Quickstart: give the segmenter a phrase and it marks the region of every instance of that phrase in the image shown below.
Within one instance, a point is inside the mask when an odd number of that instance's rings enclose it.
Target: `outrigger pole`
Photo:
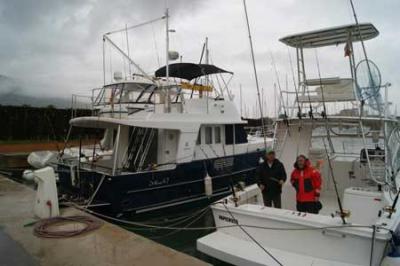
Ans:
[[[149,24],[153,23],[157,21],[165,19],[168,14],[168,11],[164,16],[154,19],[148,21],[143,23],[138,24],[131,26],[128,27],[127,25],[123,28],[105,33],[103,36],[103,81],[105,86],[105,45],[106,41],[109,43],[128,60],[129,64],[129,68],[131,63],[134,67],[140,71],[145,77],[151,80],[152,80],[143,69],[138,66],[130,57],[129,52],[129,46],[128,47],[128,55],[110,39],[109,36],[114,34],[117,33],[123,32],[125,31],[127,35],[128,30],[134,29]],[[130,45],[129,44],[127,39],[127,45]]]
[[[146,72],[137,64],[120,48],[105,34],[104,36],[103,34],[103,42],[107,41],[109,43],[127,59],[130,63],[130,64],[134,65],[134,67],[140,71],[145,77],[151,80],[152,80],[150,76],[148,76]]]
[[[267,149],[266,136],[264,121],[263,116],[263,111],[261,99],[257,72],[255,60],[252,38],[250,29],[248,16],[246,4],[246,0],[243,0],[245,15],[247,25],[248,35],[250,45],[252,61],[254,74],[256,85],[258,101],[261,117],[262,133],[263,131],[264,146],[265,150]]]

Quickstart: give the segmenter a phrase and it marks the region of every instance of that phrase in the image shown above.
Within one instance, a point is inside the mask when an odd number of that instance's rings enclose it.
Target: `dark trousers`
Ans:
[[[319,213],[318,203],[316,202],[301,202],[297,201],[296,207],[297,209],[297,211],[302,212],[317,214]]]
[[[276,194],[272,195],[268,193],[263,193],[262,192],[263,196],[264,205],[268,207],[272,207],[272,206],[276,208],[281,208],[281,194]]]

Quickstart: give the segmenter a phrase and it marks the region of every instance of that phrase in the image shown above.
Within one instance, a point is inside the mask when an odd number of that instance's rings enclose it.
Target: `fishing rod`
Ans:
[[[280,81],[279,75],[274,58],[272,52],[270,51],[271,62],[272,68],[273,66],[274,71],[277,81],[278,88],[280,93],[280,99],[282,103],[282,107],[284,112],[285,119],[286,118],[288,117],[286,107],[285,107],[283,95],[281,86]]]
[[[360,40],[361,43],[364,56],[365,60],[366,58],[367,67],[370,75],[371,71],[370,67],[366,50],[363,38],[362,37],[361,30],[359,24],[358,18],[356,13],[354,5],[353,0],[349,0],[351,5],[353,15],[357,28]]]
[[[273,55],[270,49],[271,65],[274,69],[275,74],[277,81],[280,96],[280,100],[282,108],[284,113],[284,117],[283,120],[287,127],[287,132],[290,137],[290,126],[287,113],[285,106],[283,95],[280,83],[279,75],[278,72]],[[274,83],[274,88],[276,91],[276,83]]]
[[[319,62],[317,50],[315,50],[316,59],[318,74],[320,85],[321,91],[321,95],[323,106],[323,111],[322,118],[324,119],[325,123],[325,129],[327,133],[327,138],[329,142],[331,150],[331,152],[334,152],[333,146],[330,134],[330,130],[328,125],[328,121],[326,105],[324,96],[324,92],[323,88]],[[332,164],[329,153],[326,146],[324,139],[323,141],[324,147],[328,162],[329,169],[330,171],[334,186],[336,196],[341,218],[344,225],[345,223],[346,225],[346,219],[345,221],[346,214],[344,211],[342,203],[339,194],[337,186],[337,182],[334,173]]]
[[[358,19],[353,0],[349,0],[350,2],[351,7],[353,15],[357,28],[358,33],[362,48],[365,61],[367,65],[368,73],[370,80],[373,80],[372,75],[370,64],[362,35],[361,30]],[[360,123],[361,129],[363,132],[363,125],[362,116],[365,102],[365,98],[361,100],[360,109]],[[371,176],[374,181],[378,183],[372,174],[371,169],[370,161],[368,153],[368,150],[366,149],[366,145],[364,144],[366,151],[367,159],[370,170]],[[379,105],[378,100],[376,100],[377,109],[382,122],[385,128],[385,122],[381,114],[381,109]],[[387,144],[385,139],[385,153],[386,155],[386,150],[388,150]],[[387,176],[386,171],[384,176],[385,180],[385,184],[387,181]],[[385,130],[384,128],[383,133],[386,140],[386,129]],[[368,98],[373,97],[373,95],[369,95]],[[354,72],[356,76],[356,71],[354,71]],[[386,110],[385,108],[385,112],[387,112]],[[379,87],[378,90],[380,89]]]
[[[295,91],[296,101],[298,108],[298,113],[297,115],[300,120],[302,117],[301,107],[300,104],[299,100],[299,96],[296,83],[294,71],[292,60],[289,50],[289,48],[287,48],[289,60],[289,62],[291,70],[292,77],[294,89]]]
[[[303,47],[301,46],[296,48],[296,53],[298,61],[297,64],[299,74],[299,86],[304,86],[303,87],[303,96],[306,92],[307,94],[309,106],[309,110],[308,114],[311,119],[314,119],[313,110],[310,94],[306,79],[304,63],[304,58]],[[302,71],[303,80],[302,85],[300,83],[300,67],[302,68],[301,73]],[[300,61],[301,61],[301,65],[300,66]],[[300,59],[298,58],[301,58],[301,60]]]

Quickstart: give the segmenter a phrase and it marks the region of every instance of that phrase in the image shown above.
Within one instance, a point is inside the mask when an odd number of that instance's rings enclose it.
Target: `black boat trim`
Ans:
[[[129,211],[134,211],[137,213],[143,213],[147,212],[161,209],[186,204],[191,202],[203,200],[209,198],[215,197],[226,194],[227,195],[232,192],[230,188],[227,188],[229,189],[223,188],[221,192],[212,194],[211,196],[206,196],[206,195],[198,197],[199,196],[189,197],[185,197],[189,199],[185,200],[182,200],[186,198],[182,198],[175,200],[167,202],[163,202],[163,204],[157,204],[145,206],[144,208],[134,208],[125,210],[123,211],[131,212]],[[155,207],[150,207],[153,206]]]
[[[168,188],[178,186],[200,182],[204,182],[204,179],[196,179],[198,180],[183,182],[178,183],[162,186],[158,186],[149,188],[134,190],[127,191],[127,194],[137,193],[159,189]],[[213,179],[221,178],[232,175],[250,171],[256,169],[256,167],[250,167],[252,168],[247,168],[242,170],[227,174],[224,174],[210,177]]]

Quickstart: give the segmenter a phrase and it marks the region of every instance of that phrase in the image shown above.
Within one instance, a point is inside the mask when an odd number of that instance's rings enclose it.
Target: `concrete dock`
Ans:
[[[106,221],[101,228],[93,232],[80,236],[62,239],[47,239],[39,238],[33,235],[33,226],[25,226],[35,220],[32,209],[35,196],[35,191],[28,187],[1,176],[0,177],[0,266],[58,265],[83,265],[87,266],[94,265],[98,266],[105,265],[188,265],[197,266],[209,265],[200,260],[161,245]],[[84,215],[81,211],[74,208],[61,208],[62,216],[75,215]]]

